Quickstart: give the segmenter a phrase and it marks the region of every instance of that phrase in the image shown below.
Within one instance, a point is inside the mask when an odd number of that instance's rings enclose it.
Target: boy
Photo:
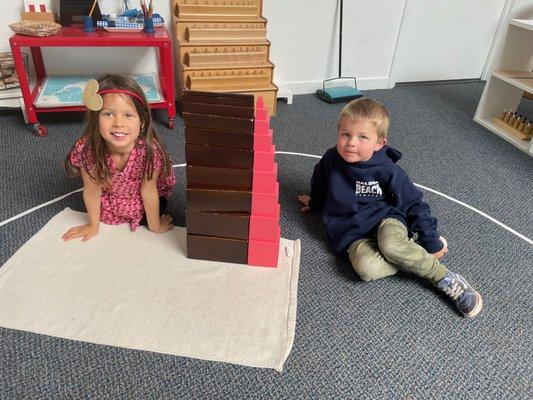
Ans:
[[[458,274],[451,272],[439,261],[448,251],[445,240],[436,231],[437,221],[431,214],[430,206],[423,201],[421,192],[416,188],[403,169],[395,164],[401,157],[401,153],[387,145],[387,132],[389,125],[389,113],[382,104],[367,97],[350,102],[342,111],[339,122],[336,147],[329,149],[315,167],[311,182],[311,194],[297,196],[304,212],[312,210],[321,214],[331,244],[339,254],[348,254],[353,267],[362,280],[370,281],[392,275],[401,270],[413,273],[430,281],[454,300],[459,311],[466,317],[475,317],[482,308],[482,297]],[[418,245],[411,237],[415,232],[418,237]]]

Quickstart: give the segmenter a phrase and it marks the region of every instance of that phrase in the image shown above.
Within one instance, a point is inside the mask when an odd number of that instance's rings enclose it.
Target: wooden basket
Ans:
[[[61,25],[55,22],[51,21],[43,21],[23,20],[10,24],[9,26],[15,33],[20,34],[31,36],[49,36],[53,35],[57,33],[61,27]]]

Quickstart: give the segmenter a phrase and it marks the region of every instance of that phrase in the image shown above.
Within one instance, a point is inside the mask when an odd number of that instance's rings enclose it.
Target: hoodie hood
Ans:
[[[379,151],[375,152],[371,158],[366,161],[361,161],[353,163],[347,163],[350,165],[365,168],[371,167],[379,165],[390,162],[395,163],[403,157],[401,152],[391,147],[387,146],[383,146]],[[335,149],[335,153],[336,153],[339,159],[346,163],[346,162]]]
[[[402,158],[402,153],[396,149],[395,149],[391,147],[385,146],[379,151],[385,150],[385,155],[389,158],[395,163]]]

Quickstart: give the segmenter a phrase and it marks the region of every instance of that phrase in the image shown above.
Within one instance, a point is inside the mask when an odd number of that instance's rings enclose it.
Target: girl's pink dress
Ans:
[[[137,229],[144,214],[144,208],[141,193],[141,186],[145,169],[146,147],[143,139],[139,139],[131,152],[127,164],[121,172],[117,169],[111,155],[107,155],[107,162],[111,175],[112,184],[110,188],[103,188],[101,198],[101,211],[100,218],[101,222],[114,225],[128,222],[132,231]],[[87,165],[83,166],[83,149],[87,140],[87,136],[81,136],[76,142],[70,154],[71,162],[75,167],[93,169],[94,162],[90,151],[86,159]],[[157,187],[159,197],[169,197],[176,182],[176,177],[172,168],[167,177],[158,176]],[[153,158],[154,171],[160,171],[163,164],[161,150],[155,142]]]

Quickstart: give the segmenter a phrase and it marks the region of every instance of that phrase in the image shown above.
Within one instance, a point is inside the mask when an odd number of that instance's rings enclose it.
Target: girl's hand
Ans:
[[[441,236],[439,238],[443,244],[444,246],[441,250],[435,253],[433,253],[433,256],[440,260],[449,250],[448,249],[447,243],[445,239]]]
[[[168,215],[165,214],[161,215],[158,228],[155,228],[149,227],[150,231],[154,232],[155,233],[164,233],[172,229],[173,228],[172,219],[173,218]]]
[[[311,200],[310,196],[306,195],[299,195],[298,198],[298,200],[304,207],[301,208],[301,211],[305,213],[305,212],[309,212],[311,209],[309,205],[310,200]]]
[[[85,242],[97,235],[99,231],[99,227],[95,227],[90,224],[85,224],[87,225],[77,226],[69,229],[61,238],[62,240],[66,241],[77,238],[82,238],[80,242]]]

